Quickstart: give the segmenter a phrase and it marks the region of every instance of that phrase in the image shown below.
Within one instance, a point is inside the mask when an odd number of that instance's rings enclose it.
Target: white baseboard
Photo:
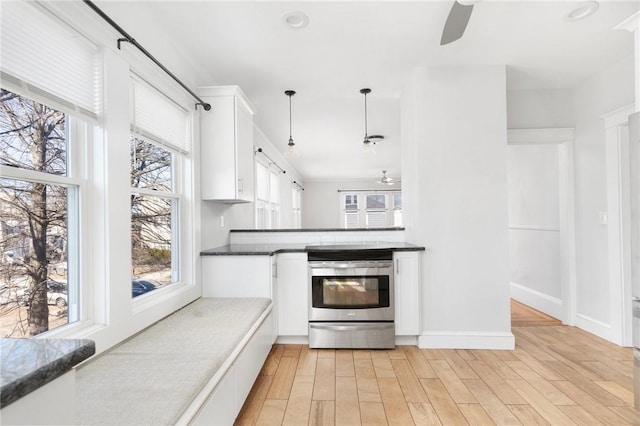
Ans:
[[[612,339],[612,332],[610,324],[608,324],[581,314],[576,314],[576,327],[577,327],[597,336],[616,344],[620,345],[622,342],[617,342]]]
[[[309,341],[307,336],[278,336],[276,342],[278,344],[299,344],[308,345]]]
[[[299,344],[308,345],[308,336],[278,336],[275,343],[280,344]],[[401,346],[409,345],[418,346],[418,336],[395,336],[395,344]]]
[[[474,331],[462,332],[451,331],[449,332],[426,332],[421,334],[418,339],[418,347],[424,349],[479,349],[502,350],[511,350],[515,349],[515,338],[511,332],[478,332]]]
[[[512,282],[510,284],[510,292],[511,298],[557,319],[562,319],[562,300],[516,283]]]
[[[417,346],[418,344],[418,336],[396,336],[395,339],[395,344],[399,346]]]

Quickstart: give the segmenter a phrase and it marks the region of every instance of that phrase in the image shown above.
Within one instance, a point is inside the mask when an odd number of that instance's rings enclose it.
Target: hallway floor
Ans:
[[[511,302],[511,323],[512,327],[548,326],[555,326],[562,325],[561,321],[516,301],[512,299]]]

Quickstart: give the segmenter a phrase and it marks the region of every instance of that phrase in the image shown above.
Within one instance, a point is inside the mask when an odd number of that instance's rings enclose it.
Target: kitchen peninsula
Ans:
[[[310,250],[355,251],[374,251],[389,250],[393,252],[395,292],[396,343],[416,344],[420,329],[420,256],[425,248],[404,241],[404,228],[379,228],[374,229],[293,229],[271,230],[231,230],[228,245],[201,251],[202,267],[203,297],[266,297],[274,300],[274,328],[273,341],[281,343],[308,343],[308,307],[310,291],[309,269],[307,255]]]

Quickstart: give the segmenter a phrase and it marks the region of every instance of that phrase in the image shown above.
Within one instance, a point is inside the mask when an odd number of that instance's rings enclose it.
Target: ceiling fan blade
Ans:
[[[468,5],[464,5],[456,1],[455,1],[446,20],[441,39],[440,45],[445,45],[457,40],[462,37],[469,21],[473,8],[473,4]]]

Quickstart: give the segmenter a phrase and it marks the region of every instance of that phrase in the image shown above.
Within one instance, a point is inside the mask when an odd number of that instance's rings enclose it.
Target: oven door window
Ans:
[[[314,308],[355,309],[390,307],[389,292],[389,276],[316,276],[312,278],[312,296]]]

